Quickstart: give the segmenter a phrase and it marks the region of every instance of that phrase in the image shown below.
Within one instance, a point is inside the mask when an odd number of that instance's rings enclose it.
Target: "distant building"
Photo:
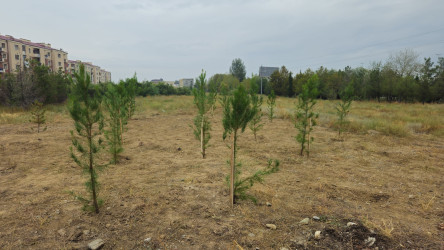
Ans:
[[[67,74],[67,67],[68,53],[60,49],[53,49],[50,44],[44,43],[34,43],[29,40],[20,38],[19,39],[9,35],[0,35],[0,73],[13,73],[29,66],[29,61],[34,60],[48,67],[51,71],[56,72],[61,71]]]
[[[100,83],[111,82],[111,73],[102,69],[98,66],[94,65],[90,62],[83,62],[79,60],[74,61],[69,59],[68,63],[69,65],[68,70],[72,75],[74,72],[78,72],[79,68],[81,64],[84,64],[85,68],[85,72],[90,76],[91,82],[91,83],[96,84]]]
[[[260,66],[259,71],[259,77],[270,77],[275,71],[279,71],[279,67],[270,67]]]
[[[192,78],[182,78],[184,79],[180,79],[179,82],[179,87],[192,87],[194,83],[194,79]]]
[[[165,81],[161,78],[159,79],[153,79],[152,78],[151,83],[156,84],[161,83],[159,82],[163,82]]]

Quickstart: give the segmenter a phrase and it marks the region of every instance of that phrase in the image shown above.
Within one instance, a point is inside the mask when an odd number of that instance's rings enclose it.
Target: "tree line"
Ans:
[[[262,79],[263,93],[267,95],[273,91],[278,96],[296,97],[302,93],[302,87],[313,75],[317,75],[319,79],[317,99],[340,99],[340,94],[350,85],[353,90],[352,94],[356,100],[372,100],[392,102],[403,102],[442,103],[444,99],[444,57],[439,57],[436,63],[430,58],[425,58],[421,64],[418,60],[418,55],[413,51],[407,49],[391,55],[385,63],[375,62],[368,68],[361,67],[353,68],[348,66],[343,69],[328,69],[322,66],[316,70],[308,69],[295,74],[283,66],[269,77]],[[258,75],[253,75],[249,78],[245,76],[245,66],[240,59],[234,59],[230,68],[230,74],[215,74],[208,80],[208,89],[216,89],[222,93],[235,88],[241,83],[248,87],[262,84]]]
[[[30,61],[29,67],[20,68],[14,73],[8,73],[0,76],[0,105],[7,106],[19,106],[29,108],[35,102],[46,104],[64,103],[67,99],[72,89],[70,80],[71,76],[61,71],[56,72],[52,72],[50,68],[35,61]],[[139,82],[135,73],[133,77],[121,80],[116,84],[123,84],[126,86],[133,86],[136,97],[137,96],[172,95],[191,95],[192,91],[190,87],[181,87],[177,88],[167,84],[163,83],[154,84],[148,81]],[[102,83],[97,84],[98,88],[103,94],[112,82]]]

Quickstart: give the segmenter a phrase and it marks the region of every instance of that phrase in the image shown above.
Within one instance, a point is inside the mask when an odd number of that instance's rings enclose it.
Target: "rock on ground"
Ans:
[[[101,238],[97,239],[93,241],[88,244],[88,248],[92,250],[100,249],[104,244],[104,242]]]

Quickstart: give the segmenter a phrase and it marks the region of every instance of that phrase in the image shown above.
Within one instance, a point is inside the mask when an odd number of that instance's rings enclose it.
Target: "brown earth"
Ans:
[[[296,130],[289,120],[276,119],[271,123],[266,121],[256,143],[250,131],[243,133],[239,140],[239,156],[244,166],[244,173],[251,173],[265,166],[268,158],[279,159],[281,163],[280,171],[265,178],[265,182],[254,186],[249,192],[258,198],[257,206],[250,201],[240,201],[232,210],[229,204],[228,189],[224,180],[229,171],[229,150],[222,139],[221,113],[216,113],[213,122],[211,145],[207,150],[207,159],[201,159],[199,141],[194,139],[190,126],[193,114],[185,113],[176,115],[139,115],[129,122],[128,130],[125,134],[125,149],[119,165],[111,165],[98,175],[101,186],[100,196],[105,202],[99,214],[82,211],[80,202],[74,199],[67,191],[85,194],[84,183],[86,179],[81,170],[69,157],[70,137],[69,131],[73,126],[69,118],[48,124],[48,131],[38,134],[30,130],[31,124],[0,125],[0,249],[62,249],[83,248],[94,239],[100,238],[105,241],[104,249],[279,249],[284,247],[290,249],[390,249],[403,248],[444,249],[444,235],[444,140],[417,134],[404,138],[383,135],[374,131],[364,134],[346,134],[343,141],[337,139],[337,132],[325,127],[316,127],[313,134],[315,139],[309,159],[298,155],[300,147],[295,140]],[[373,236],[377,241],[370,247],[363,242]],[[311,218],[308,225],[300,225],[300,221],[307,217]],[[321,239],[314,239],[314,233],[321,230]],[[276,230],[266,228],[266,224],[276,224]],[[347,222],[356,222],[355,226],[347,227]],[[312,216],[318,216],[320,221],[313,220]]]

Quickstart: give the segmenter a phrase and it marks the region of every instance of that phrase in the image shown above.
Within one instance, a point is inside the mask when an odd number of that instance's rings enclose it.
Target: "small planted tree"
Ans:
[[[203,158],[205,158],[205,151],[208,146],[208,143],[211,137],[210,132],[211,127],[210,124],[209,117],[207,113],[214,108],[216,93],[214,92],[210,92],[207,94],[205,90],[206,88],[206,72],[202,71],[202,72],[196,80],[196,84],[193,90],[194,99],[194,103],[197,107],[198,113],[194,119],[193,130],[196,139],[200,140],[201,144],[201,153]]]
[[[351,106],[353,99],[353,88],[351,84],[350,83],[340,95],[341,101],[337,104],[336,109],[338,117],[338,122],[337,120],[339,137],[341,137],[341,135],[344,130],[344,125],[348,122],[346,118],[350,111]]]
[[[36,100],[32,103],[31,114],[31,118],[29,121],[33,123],[37,124],[37,128],[38,134],[40,131],[40,127],[46,123],[46,121],[45,114],[46,110],[43,106],[43,103],[41,103]],[[42,131],[44,131],[48,128],[45,126]]]
[[[91,200],[81,197],[80,200],[84,202],[84,208],[91,208],[97,213],[99,213],[98,189],[97,174],[97,170],[101,167],[97,162],[97,154],[101,148],[102,140],[98,137],[103,133],[104,122],[101,110],[101,98],[98,90],[91,85],[90,77],[86,74],[83,63],[80,67],[79,72],[74,73],[74,78],[71,80],[72,88],[69,100],[68,108],[70,115],[74,121],[75,131],[71,131],[72,141],[73,146],[70,149],[72,159],[81,167],[88,176],[88,180],[85,184],[91,195]]]
[[[256,172],[254,175],[243,179],[240,178],[241,171],[241,164],[236,163],[238,132],[244,132],[247,125],[253,118],[256,114],[257,110],[251,105],[251,98],[248,94],[243,85],[240,85],[234,92],[232,95],[222,97],[223,115],[223,125],[224,129],[223,138],[225,140],[229,134],[231,139],[230,177],[230,182],[229,180],[231,205],[233,206],[236,198],[243,199],[249,198],[255,201],[254,197],[247,195],[246,191],[253,186],[254,182],[261,182],[263,176],[278,171],[279,162],[276,160],[274,166],[271,161],[265,170]]]
[[[248,125],[254,135],[255,141],[257,141],[257,132],[263,127],[262,118],[263,115],[261,106],[262,106],[263,101],[263,97],[258,95],[257,94],[257,85],[253,86],[250,93],[252,105],[252,108],[256,110],[254,116]]]
[[[136,74],[131,78],[127,79],[123,82],[122,80],[119,84],[124,86],[125,95],[124,96],[124,105],[126,106],[127,112],[126,112],[128,120],[134,115],[135,109],[135,100],[137,84],[137,78]]]
[[[107,110],[108,116],[108,129],[104,131],[112,158],[111,162],[117,165],[118,161],[118,157],[121,152],[123,152],[123,135],[124,127],[127,122],[127,114],[128,110],[125,104],[126,93],[123,85],[119,85],[109,84],[106,93],[105,91],[104,106]]]
[[[268,95],[267,102],[268,109],[269,113],[268,112],[268,117],[270,121],[271,122],[272,122],[274,114],[274,110],[276,103],[276,96],[274,92],[274,90],[271,90],[270,94]]]
[[[309,136],[310,134],[316,124],[316,118],[318,118],[318,114],[314,112],[314,107],[316,103],[316,98],[319,92],[317,88],[319,80],[317,75],[315,73],[302,87],[302,91],[298,97],[298,101],[296,113],[295,127],[297,128],[298,132],[296,139],[301,145],[301,149],[300,153],[301,157],[305,151],[309,157],[310,148],[310,144],[314,138]]]

